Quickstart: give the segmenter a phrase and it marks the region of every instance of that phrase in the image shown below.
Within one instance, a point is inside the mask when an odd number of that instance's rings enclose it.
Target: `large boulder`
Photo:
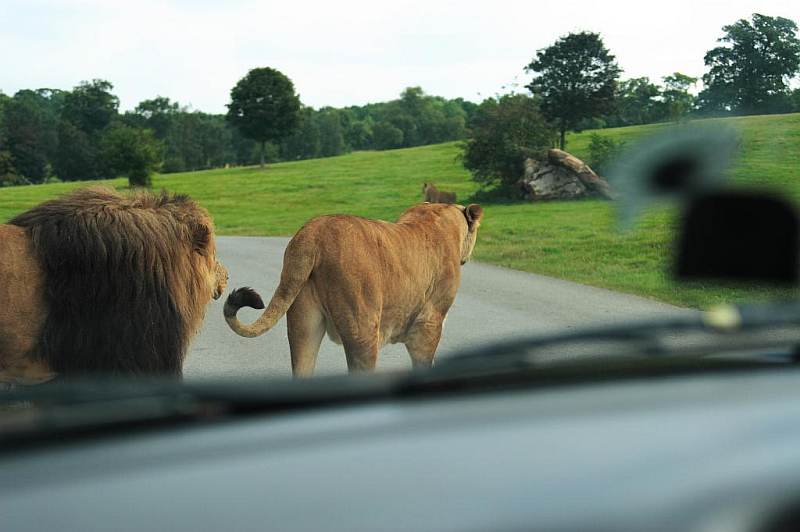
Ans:
[[[599,197],[607,199],[613,199],[611,188],[605,180],[594,172],[589,166],[576,157],[564,151],[557,149],[550,149],[542,162],[532,159],[526,159],[524,176],[518,183],[523,196],[528,200],[569,199],[587,197]]]

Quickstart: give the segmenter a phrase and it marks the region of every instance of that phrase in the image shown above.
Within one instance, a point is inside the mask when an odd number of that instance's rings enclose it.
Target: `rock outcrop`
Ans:
[[[567,199],[586,197],[599,197],[607,199],[613,199],[613,195],[609,184],[586,164],[576,157],[564,151],[557,149],[550,149],[545,160],[539,161],[532,159],[526,159],[524,176],[518,183],[523,196],[530,200]]]

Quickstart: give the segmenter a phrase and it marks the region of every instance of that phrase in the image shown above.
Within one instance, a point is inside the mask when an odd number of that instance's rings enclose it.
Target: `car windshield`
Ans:
[[[793,354],[800,314],[795,305],[800,237],[796,209],[800,139],[800,4],[777,1],[676,2],[634,10],[579,0],[547,5],[521,2],[467,4],[444,1],[378,3],[171,2],[10,1],[0,4],[0,314],[0,387],[15,394],[0,410],[0,417],[14,418],[46,383],[73,381],[91,395],[104,382],[155,380],[162,405],[182,405],[173,384],[225,383],[211,394],[285,380],[269,393],[328,400],[342,391],[323,377],[352,375],[359,396],[420,385],[426,372],[490,371],[488,360],[522,364],[634,355]],[[391,380],[413,368],[416,381]],[[314,396],[317,383],[330,395]]]

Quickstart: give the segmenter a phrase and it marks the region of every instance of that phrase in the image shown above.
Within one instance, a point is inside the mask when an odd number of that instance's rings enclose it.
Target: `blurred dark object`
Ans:
[[[638,215],[657,201],[677,201],[683,203],[704,192],[718,190],[727,181],[730,166],[739,146],[738,134],[729,128],[706,124],[702,126],[691,126],[668,128],[650,137],[642,139],[626,149],[617,159],[609,175],[609,181],[619,196],[619,212],[622,229],[629,229]]]
[[[680,205],[682,210],[681,228],[676,243],[676,256],[673,274],[680,280],[687,280],[797,285],[800,280],[800,230],[797,212],[789,201],[771,193],[755,190],[732,189],[727,184],[733,159],[741,144],[736,130],[711,124],[699,126],[670,128],[638,142],[621,156],[610,176],[611,182],[619,194],[619,215],[622,230],[630,228],[635,218],[653,203],[666,200]]]
[[[800,530],[800,504],[796,502],[773,513],[766,521],[760,529],[760,532],[795,532]]]
[[[731,191],[713,191],[698,195],[688,200],[685,210],[677,246],[676,276],[684,280],[709,280],[763,282],[777,284],[797,284],[800,229],[794,207],[784,199],[766,193]]]

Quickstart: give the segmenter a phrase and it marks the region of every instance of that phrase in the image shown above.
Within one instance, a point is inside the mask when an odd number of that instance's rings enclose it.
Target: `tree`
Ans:
[[[704,111],[715,113],[728,112],[748,114],[766,112],[778,112],[788,110],[788,83],[800,68],[800,42],[796,35],[798,27],[791,19],[752,14],[752,22],[744,19],[723,27],[724,35],[717,41],[725,44],[707,51],[704,61],[709,70],[703,77],[705,88],[699,95],[700,105]]]
[[[367,149],[372,145],[373,139],[373,133],[372,128],[375,122],[368,116],[365,120],[350,120],[345,131],[345,139],[350,148],[354,150],[362,150]]]
[[[560,147],[564,149],[566,131],[575,129],[582,120],[604,115],[613,109],[617,78],[621,70],[617,65],[614,56],[609,53],[598,34],[585,32],[564,36],[550,47],[537,51],[536,57],[524,70],[537,73],[527,87],[541,102],[540,106],[542,114],[557,127],[560,135]]]
[[[130,186],[141,186],[148,187],[152,185],[151,174],[158,169],[162,151],[162,147],[151,130],[135,128],[122,124],[117,124],[108,129],[102,140],[102,154],[104,159],[113,173],[128,177]]]
[[[14,184],[18,176],[13,164],[13,158],[9,150],[8,150],[4,124],[4,108],[12,99],[0,90],[0,186],[7,184]]]
[[[118,98],[112,94],[113,84],[104,80],[95,79],[90,82],[83,81],[70,92],[64,95],[62,118],[68,120],[87,135],[92,136],[98,133],[107,127],[117,115],[119,104]]]
[[[320,153],[322,157],[327,157],[339,155],[345,152],[345,144],[341,119],[339,111],[332,108],[325,108],[316,113],[316,119],[318,124],[320,139]]]
[[[260,155],[260,145],[253,140],[242,135],[240,131],[228,123],[231,135],[230,152],[233,161],[238,165],[252,165],[258,163]]]
[[[393,115],[390,120],[394,126],[403,131],[403,146],[410,147],[426,144],[425,123],[432,122],[430,102],[420,86],[408,87],[401,93],[400,98],[397,102],[397,106],[393,108]]]
[[[0,90],[0,187],[25,183],[27,180],[19,174],[14,166],[13,156],[7,148],[7,143],[3,125],[3,108],[11,99],[5,95]]]
[[[2,118],[3,110],[6,104],[10,102],[11,98],[7,95],[1,90],[0,91],[0,130],[2,130]]]
[[[281,146],[282,150],[282,158],[290,160],[306,159],[318,157],[321,150],[321,137],[319,124],[315,118],[315,112],[312,108],[303,106],[300,112],[300,123],[298,128],[288,137],[283,142]]]
[[[201,128],[201,121],[198,113],[192,113],[184,111],[175,116],[173,125],[167,138],[167,155],[172,161],[179,160],[183,171],[195,170],[204,167],[205,160],[200,132]]]
[[[267,67],[252,69],[231,91],[231,102],[227,105],[228,109],[227,118],[243,135],[260,143],[261,167],[264,166],[265,145],[267,141],[278,142],[292,133],[299,123],[300,99],[295,93],[293,84],[289,78],[275,69]]]
[[[456,139],[463,139],[466,134],[466,130],[467,114],[462,105],[453,100],[448,101],[442,98],[436,97],[432,101],[438,114],[441,115],[433,126],[433,131],[431,141],[438,143]]]
[[[161,140],[165,140],[168,136],[173,125],[174,118],[181,110],[178,102],[172,102],[169,98],[158,96],[152,99],[142,101],[135,107],[134,112],[141,120],[141,124],[148,129],[152,130],[157,139]]]
[[[663,104],[659,99],[662,95],[661,89],[646,77],[624,80],[619,83],[616,97],[615,112],[607,118],[607,125],[612,127],[644,124],[656,121],[661,118]]]
[[[96,79],[89,82],[83,81],[70,92],[65,92],[58,95],[61,102],[60,119],[57,126],[58,138],[58,147],[52,157],[55,174],[61,179],[67,181],[100,179],[107,176],[110,169],[103,155],[101,147],[102,138],[107,128],[118,115],[119,100],[111,91],[114,87],[109,81]]]
[[[0,187],[4,186],[15,185],[26,183],[27,180],[23,177],[19,175],[14,167],[12,157],[10,152],[3,149],[2,143],[0,140]]]
[[[34,183],[42,182],[49,175],[49,165],[48,154],[54,153],[57,140],[54,118],[44,97],[35,91],[21,90],[3,105],[4,144],[18,173]]]
[[[507,186],[515,184],[523,174],[525,159],[529,157],[540,158],[546,149],[550,147],[554,132],[542,116],[534,99],[521,93],[484,100],[476,110],[470,137],[464,144],[461,159],[464,167],[471,171],[474,180],[484,185],[488,185],[497,182]]]
[[[372,129],[372,135],[375,149],[382,150],[398,148],[403,146],[404,136],[404,132],[400,128],[396,127],[390,122],[382,121],[375,124]]]
[[[224,166],[226,158],[225,146],[230,143],[231,131],[227,128],[223,117],[197,112],[196,114],[199,121],[196,133],[201,147],[202,157],[202,164],[201,168],[210,168]]]
[[[66,181],[93,180],[103,177],[101,172],[97,146],[90,141],[89,136],[68,120],[62,120],[58,126],[58,133],[59,141],[58,148],[53,161],[54,172],[59,179]]]
[[[676,72],[671,75],[662,78],[665,86],[662,95],[665,111],[668,118],[673,121],[678,121],[689,113],[694,108],[697,98],[688,91],[697,83],[698,79],[678,72]]]
[[[462,98],[458,98],[452,101],[458,103],[463,110],[465,114],[465,127],[470,128],[472,124],[472,120],[476,113],[477,112],[478,104],[470,101],[464,100]]]

